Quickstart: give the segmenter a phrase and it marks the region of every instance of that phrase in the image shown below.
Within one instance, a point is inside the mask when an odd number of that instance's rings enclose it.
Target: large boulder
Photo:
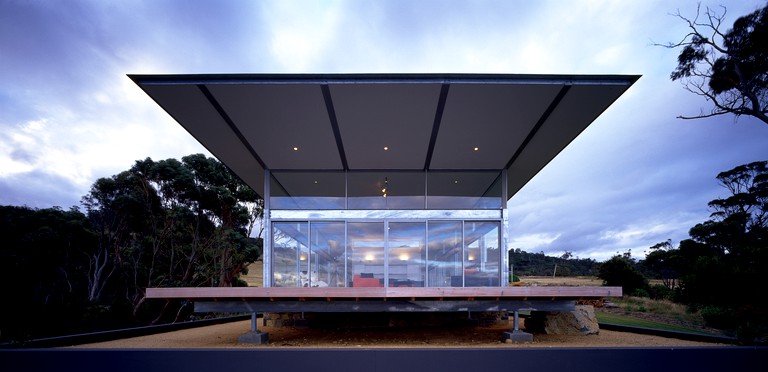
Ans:
[[[599,327],[595,315],[593,306],[589,305],[577,305],[575,310],[570,312],[557,312],[533,311],[528,319],[525,320],[525,328],[527,332],[536,333],[569,335],[570,334],[580,334],[584,335],[599,334]]]

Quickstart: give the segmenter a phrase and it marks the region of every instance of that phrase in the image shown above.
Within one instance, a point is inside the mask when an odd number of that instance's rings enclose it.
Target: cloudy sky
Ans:
[[[234,73],[500,73],[569,74],[642,74],[641,79],[510,201],[511,247],[558,256],[567,250],[578,256],[602,260],[630,248],[636,256],[658,241],[685,239],[689,228],[708,217],[707,201],[727,195],[714,178],[720,172],[748,162],[768,159],[768,126],[753,119],[726,117],[693,121],[675,119],[679,114],[695,114],[708,105],[667,79],[676,62],[676,51],[653,46],[653,42],[678,41],[686,32],[685,24],[668,13],[696,14],[694,1],[330,1],[40,1],[2,0],[0,4],[0,205],[25,205],[38,208],[76,206],[95,180],[128,169],[135,160],[150,157],[157,160],[207,151],[127,78],[126,74]],[[702,6],[727,6],[727,23],[764,5],[764,1],[729,1],[718,2],[702,1]]]

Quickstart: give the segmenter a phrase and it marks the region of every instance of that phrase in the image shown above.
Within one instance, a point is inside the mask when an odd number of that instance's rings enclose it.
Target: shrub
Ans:
[[[635,289],[632,293],[631,296],[647,298],[650,298],[649,292],[642,288],[637,288],[639,289]]]
[[[671,300],[674,295],[674,290],[662,284],[654,284],[649,289],[649,294],[650,298],[660,300]]]
[[[644,289],[648,288],[648,281],[634,266],[630,260],[621,256],[615,256],[600,265],[598,277],[603,280],[605,285],[610,286],[621,286],[624,292],[630,294],[634,293],[636,289]]]
[[[706,325],[712,327],[720,329],[732,328],[734,325],[734,315],[732,310],[728,308],[710,305],[701,308],[701,313]]]

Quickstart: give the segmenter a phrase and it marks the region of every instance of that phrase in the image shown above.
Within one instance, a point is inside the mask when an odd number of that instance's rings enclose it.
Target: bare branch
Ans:
[[[699,119],[712,117],[724,115],[729,114],[729,112],[713,112],[715,113],[706,114],[702,114],[694,116],[677,116],[678,119],[690,120],[695,119]]]

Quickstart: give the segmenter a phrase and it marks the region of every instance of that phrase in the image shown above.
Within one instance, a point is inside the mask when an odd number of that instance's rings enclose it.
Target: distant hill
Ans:
[[[571,258],[572,256],[568,251],[561,257],[546,256],[543,252],[537,253],[532,253],[526,252],[518,248],[509,250],[509,262],[512,266],[514,274],[520,276],[552,276],[555,271],[556,266],[556,276],[596,276],[600,265],[597,261],[590,259]]]

